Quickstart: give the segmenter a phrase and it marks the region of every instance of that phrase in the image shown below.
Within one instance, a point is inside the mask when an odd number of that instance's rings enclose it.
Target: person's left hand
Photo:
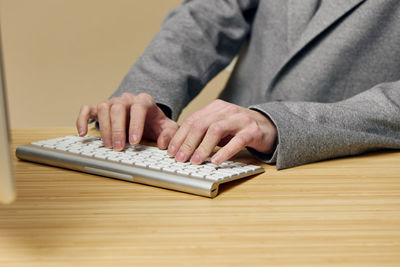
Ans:
[[[268,117],[259,112],[245,108],[220,100],[215,100],[204,108],[191,115],[185,120],[172,139],[168,147],[168,154],[175,157],[176,161],[183,162],[189,160],[195,164],[201,164],[213,152],[214,148],[218,145],[222,147],[219,151],[212,156],[211,161],[215,164],[219,164],[229,159],[245,147],[250,147],[262,153],[271,153],[275,148],[275,144],[277,136],[277,131],[275,125],[270,121]]]

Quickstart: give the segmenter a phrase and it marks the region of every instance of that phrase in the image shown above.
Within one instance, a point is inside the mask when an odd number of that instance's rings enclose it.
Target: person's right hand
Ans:
[[[88,130],[88,119],[96,119],[100,125],[100,131],[104,146],[112,148],[118,151],[124,149],[127,138],[126,137],[127,130],[129,126],[129,143],[133,145],[138,144],[143,137],[155,141],[160,149],[166,149],[170,141],[179,127],[176,122],[168,118],[156,104],[153,98],[148,94],[144,93],[137,95],[130,93],[123,93],[120,97],[116,97],[101,103],[96,106],[82,105],[80,112],[76,122],[76,126],[80,136],[86,135]]]

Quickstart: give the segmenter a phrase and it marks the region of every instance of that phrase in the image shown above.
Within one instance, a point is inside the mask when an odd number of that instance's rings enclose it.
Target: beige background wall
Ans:
[[[18,0],[1,0],[1,23],[4,47],[11,127],[74,125],[76,116],[82,103],[95,104],[107,98],[118,86],[122,78],[158,30],[164,17],[170,9],[177,6],[182,0]],[[228,77],[228,73],[222,73],[184,112],[183,117],[204,105],[217,95]]]

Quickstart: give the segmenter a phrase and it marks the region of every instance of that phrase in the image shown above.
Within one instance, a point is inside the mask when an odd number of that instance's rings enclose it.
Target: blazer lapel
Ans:
[[[288,56],[278,70],[272,83],[271,82],[271,87],[274,85],[280,74],[288,63],[305,47],[314,39],[327,29],[342,17],[348,13],[352,11],[360,5],[367,0],[324,0],[324,2],[312,19],[309,24],[296,42],[295,42],[293,47],[291,48]]]

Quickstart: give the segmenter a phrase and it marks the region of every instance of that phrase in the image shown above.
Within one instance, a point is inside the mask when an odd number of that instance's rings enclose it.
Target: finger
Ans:
[[[176,155],[176,160],[180,162],[186,162],[201,142],[210,124],[210,122],[199,122],[193,126],[187,134],[187,135],[184,141],[181,145]]]
[[[226,115],[223,113],[217,113],[217,111],[220,111],[220,101],[215,101],[204,108],[196,112],[187,118],[180,127],[177,132],[174,136],[169,145],[168,150],[168,154],[171,156],[177,156],[178,152],[180,154],[176,160],[185,161],[192,153],[195,148],[196,148],[208,127],[213,121],[220,119],[220,117]],[[193,135],[188,139],[181,151],[181,147],[185,142],[188,135],[190,131],[194,131]]]
[[[130,113],[129,135],[129,140],[130,144],[135,145],[139,143],[142,138],[146,118],[148,109],[145,104],[134,104],[131,106]]]
[[[167,118],[161,110],[156,104],[152,96],[146,93],[142,93],[134,97],[132,101],[133,105],[131,108],[131,119],[130,124],[129,139],[131,144],[135,144],[139,143],[145,133],[146,137],[152,140],[156,140],[162,130],[156,131],[153,129],[159,129],[161,119]]]
[[[243,131],[241,132],[240,132],[232,138],[230,142],[219,150],[211,159],[212,163],[217,164],[217,165],[229,159],[239,152],[252,142],[253,138],[250,134],[244,131]]]
[[[168,155],[173,156],[174,156],[177,154],[178,150],[184,141],[189,131],[191,126],[190,126],[187,124],[182,124],[175,134],[169,144],[168,149]]]
[[[111,106],[110,111],[111,130],[112,136],[112,143],[114,150],[119,151],[120,151],[125,148],[126,136],[126,105],[123,103],[116,103]]]
[[[180,147],[175,155],[176,160],[180,162],[186,162],[190,157],[199,145],[204,137],[208,129],[218,118],[218,116],[208,116],[201,120],[196,120],[183,126],[185,127],[183,131],[180,131],[182,127],[177,132],[174,137],[176,144],[175,142],[174,146]],[[175,137],[180,134],[183,136]],[[172,139],[171,143],[175,141],[173,140]]]
[[[77,129],[80,136],[83,136],[87,134],[88,130],[88,121],[89,119],[93,119],[97,117],[96,110],[96,108],[91,106],[85,105],[83,105],[80,110],[80,112],[77,119],[76,124]]]
[[[214,150],[217,145],[223,140],[227,137],[233,135],[239,129],[238,124],[232,118],[227,120],[222,120],[211,124],[201,143],[195,151],[190,161],[195,164],[201,164]]]
[[[112,136],[111,132],[110,113],[110,106],[108,102],[106,102],[108,101],[100,103],[97,107],[98,116],[98,120],[100,127],[100,132],[103,142],[104,146],[110,148],[112,147]]]
[[[80,136],[82,136],[86,135],[87,131],[87,125],[89,117],[90,111],[90,107],[86,105],[83,105],[80,110],[76,123],[76,127]]]
[[[170,127],[166,128],[162,131],[157,139],[157,146],[161,149],[163,150],[168,148],[168,146],[171,140],[177,131],[178,128],[176,124],[176,127]]]

